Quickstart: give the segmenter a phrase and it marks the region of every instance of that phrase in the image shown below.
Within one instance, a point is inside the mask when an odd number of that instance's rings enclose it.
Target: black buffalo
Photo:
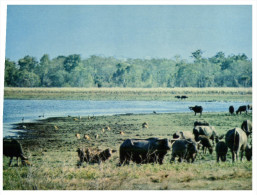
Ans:
[[[189,97],[184,95],[179,98],[184,99],[188,98]]]
[[[231,106],[229,108],[229,113],[232,115],[234,112],[234,108],[235,107]]]
[[[248,143],[245,150],[245,155],[247,160],[250,161],[252,158],[252,148]]]
[[[203,109],[202,106],[195,106],[193,107],[189,107],[189,109],[194,111],[195,113],[196,116],[196,113],[200,113],[201,116],[202,114]]]
[[[218,163],[220,158],[222,162],[225,162],[226,161],[226,157],[228,150],[228,148],[225,142],[223,141],[219,141],[216,145],[216,149],[215,147],[216,151],[217,161]]]
[[[247,115],[247,106],[245,105],[243,106],[241,106],[237,109],[236,114],[240,113],[241,115],[241,112],[246,112]]]
[[[9,166],[11,166],[12,161],[13,157],[16,157],[17,159],[17,165],[19,165],[18,162],[18,158],[21,158],[21,161],[23,165],[27,165],[26,160],[29,160],[24,156],[22,148],[20,144],[17,140],[4,140],[3,143],[3,155],[8,156],[6,157],[10,157]]]
[[[243,122],[241,126],[241,129],[245,132],[247,136],[251,134],[252,132],[252,124],[250,120],[247,120],[243,121]]]
[[[125,164],[129,164],[130,160],[138,164],[151,163],[157,163],[162,164],[163,162],[164,157],[167,153],[167,151],[171,149],[171,145],[168,140],[169,139],[150,138],[148,139],[128,139],[123,142],[120,147],[120,165]]]
[[[239,154],[240,151],[241,153],[241,162],[242,160],[244,151],[246,150],[247,144],[247,136],[245,132],[241,129],[239,128],[235,128],[230,130],[226,133],[225,140],[226,144],[231,151],[232,155],[232,161],[238,160]]]
[[[194,162],[195,159],[198,152],[197,147],[197,143],[193,141],[190,139],[179,139],[174,142],[172,146],[172,156],[170,162],[174,162],[176,157],[180,158],[178,160],[179,162],[183,162],[183,160],[187,160],[187,162]]]
[[[210,141],[209,137],[208,137],[204,135],[200,135],[199,134],[198,139],[200,142],[200,143],[202,146],[203,153],[205,154],[207,149],[208,149],[209,153],[212,154],[213,150],[212,145]]]

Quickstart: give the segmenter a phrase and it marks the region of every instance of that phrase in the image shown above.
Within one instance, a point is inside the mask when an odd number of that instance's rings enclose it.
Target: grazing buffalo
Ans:
[[[172,137],[174,138],[172,139],[188,139],[195,140],[194,135],[192,132],[188,131],[176,131],[178,132],[174,133]]]
[[[218,163],[220,158],[222,162],[225,162],[226,161],[226,157],[228,149],[228,148],[225,142],[223,141],[219,141],[216,145],[216,149],[215,147],[216,151],[217,161]]]
[[[189,97],[184,95],[179,98],[184,99],[188,98]]]
[[[28,165],[30,164],[26,161],[29,160],[24,156],[22,148],[20,144],[17,140],[3,140],[3,155],[8,156],[6,157],[10,157],[9,166],[11,166],[12,161],[13,157],[16,157],[17,159],[17,166],[19,165],[18,163],[18,159],[20,156],[22,164],[24,165]]]
[[[247,136],[251,134],[252,132],[252,124],[250,120],[247,120],[243,121],[243,122],[241,126],[241,129],[245,132]]]
[[[248,110],[252,110],[252,105],[250,104],[248,105],[247,106]]]
[[[201,116],[202,114],[203,109],[202,106],[195,106],[193,107],[189,107],[189,109],[194,111],[195,113],[196,116],[196,113],[200,113]]]
[[[242,162],[243,154],[247,146],[247,136],[245,132],[241,129],[239,128],[235,128],[230,130],[226,133],[225,140],[226,144],[231,151],[232,155],[232,160],[234,163],[235,159],[238,160],[239,153],[241,150],[241,160]]]
[[[162,164],[163,162],[164,157],[167,153],[167,151],[171,149],[171,145],[168,140],[169,139],[150,138],[148,139],[128,139],[123,142],[120,147],[120,164],[129,164],[130,160],[137,163],[137,164],[150,163],[157,163]]]
[[[178,160],[179,162],[183,162],[183,160],[187,160],[187,162],[194,162],[195,159],[198,152],[197,147],[197,143],[193,141],[190,139],[180,139],[182,140],[177,140],[173,143],[172,148],[172,157],[170,161],[170,162],[174,162],[176,157],[180,158]]]
[[[175,98],[180,99],[182,97],[178,96],[175,96]]]
[[[208,137],[208,138],[212,140],[212,141],[214,145],[214,140],[216,141],[218,139],[218,135],[214,127],[212,126],[196,126],[195,128],[194,126],[193,132],[196,141],[199,141],[199,137],[200,135],[204,135]]]
[[[231,106],[229,108],[229,113],[232,115],[234,112],[234,108],[235,107]]]
[[[96,163],[100,164],[100,163],[105,161],[110,158],[113,152],[115,152],[115,151],[108,148],[108,149],[102,151],[94,149],[89,149],[91,148],[84,149],[78,148],[77,150],[80,160],[78,164],[79,166],[82,165],[83,162],[92,163]]]
[[[241,112],[246,112],[247,115],[247,106],[243,105],[245,106],[240,106],[236,112],[236,114],[240,113],[241,115]]]
[[[252,158],[252,148],[248,143],[245,150],[245,155],[247,160],[250,161]]]
[[[210,141],[209,137],[208,137],[204,135],[199,135],[198,139],[199,139],[201,146],[202,144],[202,149],[204,154],[206,153],[206,149],[208,149],[210,154],[212,154],[213,150],[212,145]]]
[[[204,121],[195,121],[194,123],[194,127],[199,126],[210,126],[210,124],[208,122]]]

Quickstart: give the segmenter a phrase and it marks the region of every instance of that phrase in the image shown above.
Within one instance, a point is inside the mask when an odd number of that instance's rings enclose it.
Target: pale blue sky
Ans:
[[[112,5],[102,6],[55,6],[51,5],[47,6],[37,5],[33,6],[23,5],[8,5],[7,12],[6,58],[16,61],[26,55],[30,55],[35,57],[39,60],[44,54],[49,54],[52,59],[60,55],[81,54],[83,59],[92,55],[97,55],[132,58],[173,58],[176,54],[180,55],[185,59],[190,59],[191,53],[199,48],[204,52],[204,56],[209,57],[213,56],[219,51],[223,51],[226,55],[244,53],[250,58],[252,57],[252,7],[245,5],[232,5],[226,6],[222,5],[190,6],[176,6],[172,5],[166,6],[116,6]]]

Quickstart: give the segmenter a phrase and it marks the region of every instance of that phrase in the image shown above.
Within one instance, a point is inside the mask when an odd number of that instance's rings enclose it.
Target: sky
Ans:
[[[8,5],[7,10],[6,55],[10,60],[17,61],[27,55],[35,57],[39,60],[44,54],[49,54],[50,58],[54,58],[60,55],[80,54],[82,58],[86,58],[92,55],[99,55],[107,57],[112,56],[118,58],[172,58],[176,55],[180,55],[184,59],[190,59],[191,53],[201,48],[204,57],[213,57],[217,52],[222,51],[227,55],[240,54],[245,53],[250,59],[252,56],[252,7],[248,5],[161,5],[154,6],[146,5],[101,5],[97,6],[89,5],[69,5],[65,6],[61,5]]]

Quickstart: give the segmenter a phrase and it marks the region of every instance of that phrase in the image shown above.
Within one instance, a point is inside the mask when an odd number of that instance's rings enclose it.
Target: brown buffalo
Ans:
[[[115,151],[108,148],[108,149],[101,151],[97,149],[85,148],[87,149],[81,148],[83,149],[79,148],[77,150],[80,160],[78,164],[79,166],[82,165],[83,162],[92,163],[96,163],[100,164],[100,163],[105,161],[110,158],[113,152],[115,152]]]

